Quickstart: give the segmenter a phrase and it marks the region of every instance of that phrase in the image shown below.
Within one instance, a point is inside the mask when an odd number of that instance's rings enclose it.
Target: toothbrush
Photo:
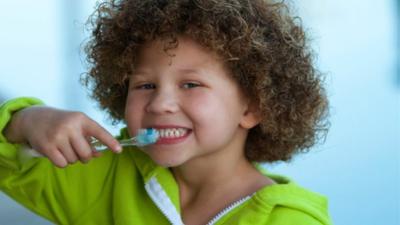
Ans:
[[[148,128],[146,129],[139,129],[137,135],[131,138],[127,139],[119,140],[120,145],[123,147],[132,146],[136,146],[140,147],[148,145],[153,144],[158,140],[159,136],[159,132],[153,128]],[[22,150],[21,148],[22,153],[20,156],[24,159],[34,157],[44,157],[43,155],[30,147],[26,145],[22,145]],[[109,149],[108,147],[99,141],[95,140],[90,143],[92,147],[94,147],[96,151],[103,151]]]
[[[159,133],[153,128],[148,128],[146,129],[139,129],[138,132],[137,136],[127,139],[119,140],[119,142],[122,147],[133,146],[139,146],[139,147],[147,145],[154,144],[157,140],[159,137]],[[108,147],[100,142],[96,140],[90,143],[97,151],[103,151],[107,149],[108,149]]]

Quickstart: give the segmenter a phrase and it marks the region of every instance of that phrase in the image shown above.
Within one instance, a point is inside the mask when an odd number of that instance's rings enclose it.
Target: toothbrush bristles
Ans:
[[[159,136],[158,131],[153,128],[149,128],[145,129],[141,129],[138,131],[138,135],[136,137],[138,145],[140,146],[152,144],[156,142]]]

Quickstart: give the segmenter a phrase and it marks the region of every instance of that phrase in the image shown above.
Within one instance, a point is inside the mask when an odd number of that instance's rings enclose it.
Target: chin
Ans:
[[[156,161],[154,160],[156,164],[162,167],[166,167],[167,168],[180,166],[183,163],[180,163],[172,161]]]
[[[182,165],[184,162],[185,161],[181,159],[174,157],[176,158],[166,157],[159,157],[150,155],[150,156],[155,163],[160,166],[165,167],[176,167]]]

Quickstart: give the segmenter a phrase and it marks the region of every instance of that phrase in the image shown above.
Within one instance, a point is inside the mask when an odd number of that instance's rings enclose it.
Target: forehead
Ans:
[[[181,78],[192,73],[197,79],[201,77],[202,81],[207,81],[208,84],[218,85],[222,86],[227,85],[236,89],[241,85],[235,80],[230,69],[220,56],[214,52],[206,48],[189,38],[183,37],[178,37],[178,45],[172,49],[165,49],[165,41],[157,40],[145,43],[139,52],[133,71],[132,78],[137,79],[153,77],[157,77],[160,75],[173,75],[171,76],[163,76],[161,77]]]
[[[160,65],[160,63],[182,67],[190,69],[190,68],[203,67],[225,67],[223,60],[217,54],[210,50],[202,46],[193,40],[189,38],[185,37],[179,37],[177,40],[177,44],[172,48],[168,48],[168,40],[156,40],[148,42],[142,45],[138,53],[135,65],[138,68],[145,66],[152,66],[155,64]]]

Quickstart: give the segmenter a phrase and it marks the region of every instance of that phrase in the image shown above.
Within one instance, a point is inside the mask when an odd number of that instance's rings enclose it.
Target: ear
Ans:
[[[243,116],[241,120],[239,125],[243,128],[248,129],[250,129],[259,124],[261,120],[261,113],[257,104],[253,103],[249,103],[247,106],[246,110],[244,111]]]

